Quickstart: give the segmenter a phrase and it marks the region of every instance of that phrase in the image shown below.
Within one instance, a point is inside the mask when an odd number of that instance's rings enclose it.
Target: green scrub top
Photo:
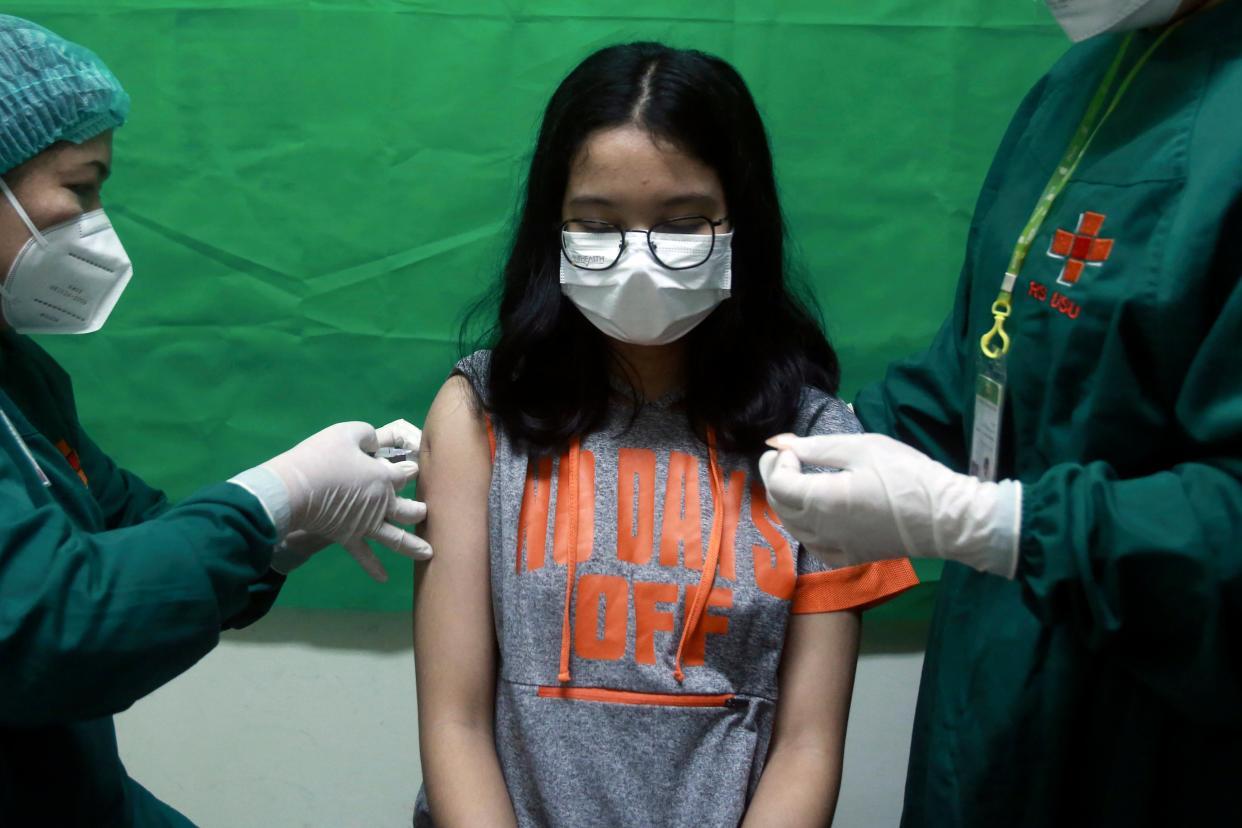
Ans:
[[[1100,133],[1043,227],[1014,291],[1008,399],[1003,425],[999,474],[1023,483],[1019,567],[1014,582],[947,563],[939,589],[917,707],[902,826],[1150,826],[1242,824],[1242,505],[1242,1],[1231,1],[1189,19],[1156,53]],[[992,326],[991,307],[1017,239],[1121,41],[1110,35],[1073,47],[1025,99],[1004,139],[978,200],[954,308],[927,352],[891,366],[883,381],[861,392],[855,406],[865,428],[901,439],[959,471],[967,469],[980,336]],[[1156,32],[1139,32],[1128,54],[1131,63],[1155,40]]]
[[[69,378],[53,359],[27,338],[0,332],[0,406],[21,440],[0,419],[0,824],[6,828],[190,826],[190,822],[129,779],[119,758],[111,716],[186,670],[216,645],[222,627],[242,625],[260,616],[272,603],[283,579],[268,569],[275,532],[259,501],[236,484],[214,484],[174,507],[134,475],[117,467],[88,437],[78,422]],[[210,715],[229,715],[225,699]]]

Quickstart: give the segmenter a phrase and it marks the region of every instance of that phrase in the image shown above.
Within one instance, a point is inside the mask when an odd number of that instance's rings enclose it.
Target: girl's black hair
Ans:
[[[701,52],[644,42],[607,47],[589,56],[564,79],[547,105],[528,176],[523,208],[504,270],[498,321],[491,335],[492,357],[486,394],[488,411],[515,441],[535,455],[560,450],[574,437],[601,427],[614,394],[610,381],[613,356],[606,339],[562,293],[559,282],[561,209],[572,162],[588,137],[598,130],[634,124],[712,167],[721,180],[733,230],[732,295],[686,337],[686,412],[697,429],[713,428],[722,449],[758,452],[765,438],[791,429],[806,384],[835,395],[840,380],[838,359],[811,310],[789,290],[784,249],[785,227],[778,199],[770,150],[761,117],[742,78],[727,61]]]

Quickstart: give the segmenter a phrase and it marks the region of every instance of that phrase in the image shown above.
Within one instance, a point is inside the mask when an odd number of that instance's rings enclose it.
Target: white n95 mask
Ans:
[[[104,324],[132,276],[132,264],[103,209],[91,211],[40,232],[35,226],[6,183],[0,178],[0,188],[29,230],[31,238],[19,252],[0,288],[0,310],[6,323],[18,333],[81,334],[97,331]]]
[[[1107,32],[1129,31],[1165,24],[1174,17],[1183,0],[1045,0],[1051,11],[1072,41],[1079,42]]]
[[[663,345],[679,340],[702,322],[717,306],[731,295],[731,233],[716,234],[713,248],[712,236],[654,233],[651,238],[663,260],[671,264],[706,260],[700,265],[681,270],[670,269],[657,262],[647,244],[644,231],[627,232],[626,246],[615,266],[605,270],[591,270],[575,266],[561,253],[560,279],[562,291],[594,326],[607,335],[624,342],[641,345]],[[617,242],[615,235],[600,239],[601,234],[571,233],[574,259],[584,263],[606,262],[616,256]]]

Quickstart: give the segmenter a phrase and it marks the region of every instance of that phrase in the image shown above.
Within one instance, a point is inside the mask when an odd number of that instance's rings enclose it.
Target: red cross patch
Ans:
[[[1058,284],[1070,287],[1079,280],[1085,267],[1101,267],[1110,256],[1114,245],[1114,239],[1103,239],[1098,237],[1106,218],[1104,214],[1092,212],[1084,212],[1080,217],[1076,231],[1072,233],[1068,231],[1059,229],[1055,231],[1048,253],[1050,257],[1065,260],[1065,264],[1057,280]]]

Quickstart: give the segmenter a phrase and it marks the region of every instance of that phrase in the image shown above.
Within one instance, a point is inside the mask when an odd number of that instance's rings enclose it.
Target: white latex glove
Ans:
[[[1012,579],[1016,570],[1022,487],[1016,481],[986,482],[953,471],[911,447],[881,434],[851,434],[799,438],[791,435],[774,438],[783,450],[766,452],[759,461],[770,504],[788,530],[812,552],[836,568],[905,556],[955,560],[979,570]],[[802,463],[841,471],[803,473]]]
[[[390,447],[407,449],[415,453],[419,451],[421,444],[422,433],[419,428],[406,420],[400,419],[379,428],[376,432],[376,436],[379,447]]]
[[[287,574],[308,561],[314,555],[331,545],[332,541],[327,538],[310,534],[301,530],[296,530],[288,534],[275,548],[271,564],[272,569],[283,574]]]
[[[417,450],[421,435],[415,426],[400,420],[377,431],[364,422],[334,424],[233,481],[253,492],[264,504],[281,534],[289,532],[274,555],[273,568],[284,573],[308,559],[325,541],[340,543],[371,576],[380,582],[388,579],[385,570],[367,544],[368,537],[409,558],[423,561],[431,556],[431,549],[423,540],[393,524],[414,525],[426,518],[426,505],[396,494],[418,475],[418,464],[408,461],[395,464],[369,456],[383,445]],[[261,476],[255,472],[267,472],[281,481],[288,502],[280,503],[262,488]]]

